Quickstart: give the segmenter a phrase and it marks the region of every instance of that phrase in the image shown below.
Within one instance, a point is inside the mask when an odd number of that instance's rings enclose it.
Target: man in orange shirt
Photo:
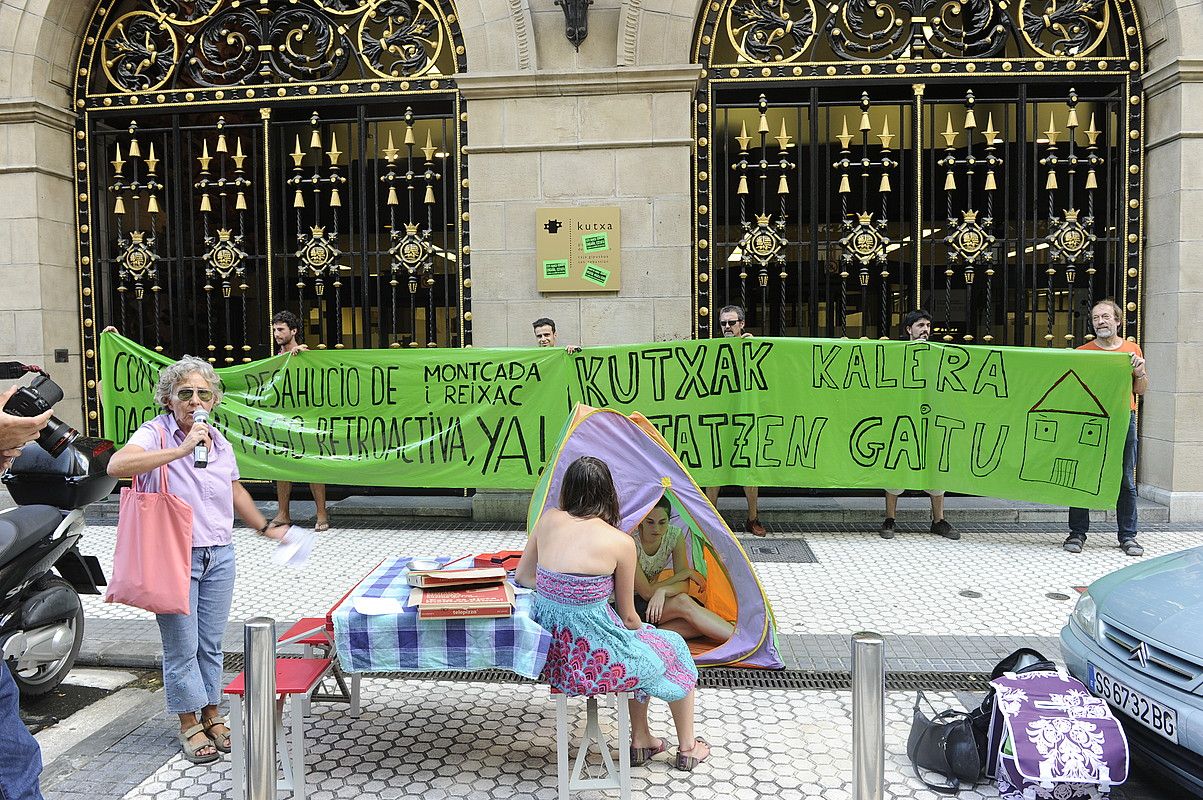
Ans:
[[[1137,453],[1136,410],[1136,396],[1144,394],[1148,387],[1146,363],[1141,349],[1137,344],[1126,340],[1119,333],[1122,322],[1122,309],[1113,299],[1104,299],[1091,308],[1091,320],[1096,338],[1076,349],[1130,353],[1132,369],[1131,374],[1132,385],[1131,412],[1123,456],[1123,472],[1116,505],[1119,545],[1126,555],[1142,556],[1145,550],[1137,541],[1137,499],[1134,475]],[[1080,553],[1084,546],[1089,526],[1089,510],[1081,508],[1069,508],[1070,533],[1063,544],[1063,549],[1072,553]]]

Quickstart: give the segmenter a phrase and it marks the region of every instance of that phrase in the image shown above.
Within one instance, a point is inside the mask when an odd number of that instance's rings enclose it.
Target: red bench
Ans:
[[[357,718],[360,714],[360,674],[351,674],[349,688],[346,675],[342,670],[334,653],[333,640],[325,618],[304,618],[298,621],[279,637],[277,645],[298,644],[304,646],[303,654],[305,658],[315,657],[315,650],[321,650],[321,656],[332,661],[331,675],[337,687],[337,693],[318,691],[313,694],[312,700],[319,702],[347,702],[350,707],[350,716]]]

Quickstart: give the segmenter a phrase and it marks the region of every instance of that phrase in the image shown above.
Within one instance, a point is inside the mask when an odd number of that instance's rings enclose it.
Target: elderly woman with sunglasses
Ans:
[[[143,424],[111,459],[108,468],[110,476],[126,478],[147,473],[147,491],[158,491],[159,468],[166,465],[168,490],[192,506],[193,514],[190,614],[157,614],[163,649],[163,673],[168,711],[179,715],[181,744],[185,757],[194,763],[211,763],[230,750],[230,731],[219,710],[223,661],[222,638],[230,612],[235,576],[235,561],[232,536],[234,512],[261,534],[282,539],[287,529],[269,531],[268,522],[239,481],[240,476],[231,444],[215,429],[192,417],[199,409],[209,413],[222,397],[215,369],[201,359],[187,356],[161,370],[154,398],[167,412]],[[194,447],[204,443],[209,453],[207,468],[194,467]]]

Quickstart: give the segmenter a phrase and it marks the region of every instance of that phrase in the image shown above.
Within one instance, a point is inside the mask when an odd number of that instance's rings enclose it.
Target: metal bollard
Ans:
[[[275,624],[272,618],[258,617],[246,621],[244,629],[246,730],[246,797],[250,800],[275,800],[277,787],[276,736]]]
[[[884,749],[884,697],[885,687],[884,640],[878,633],[860,632],[852,635],[852,727],[854,800],[883,800],[885,756]]]

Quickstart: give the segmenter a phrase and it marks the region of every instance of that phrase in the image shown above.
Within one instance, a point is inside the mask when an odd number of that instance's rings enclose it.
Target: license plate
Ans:
[[[1152,700],[1091,665],[1089,669],[1091,686],[1095,693],[1130,717],[1176,744],[1177,740],[1177,720],[1176,711]]]

